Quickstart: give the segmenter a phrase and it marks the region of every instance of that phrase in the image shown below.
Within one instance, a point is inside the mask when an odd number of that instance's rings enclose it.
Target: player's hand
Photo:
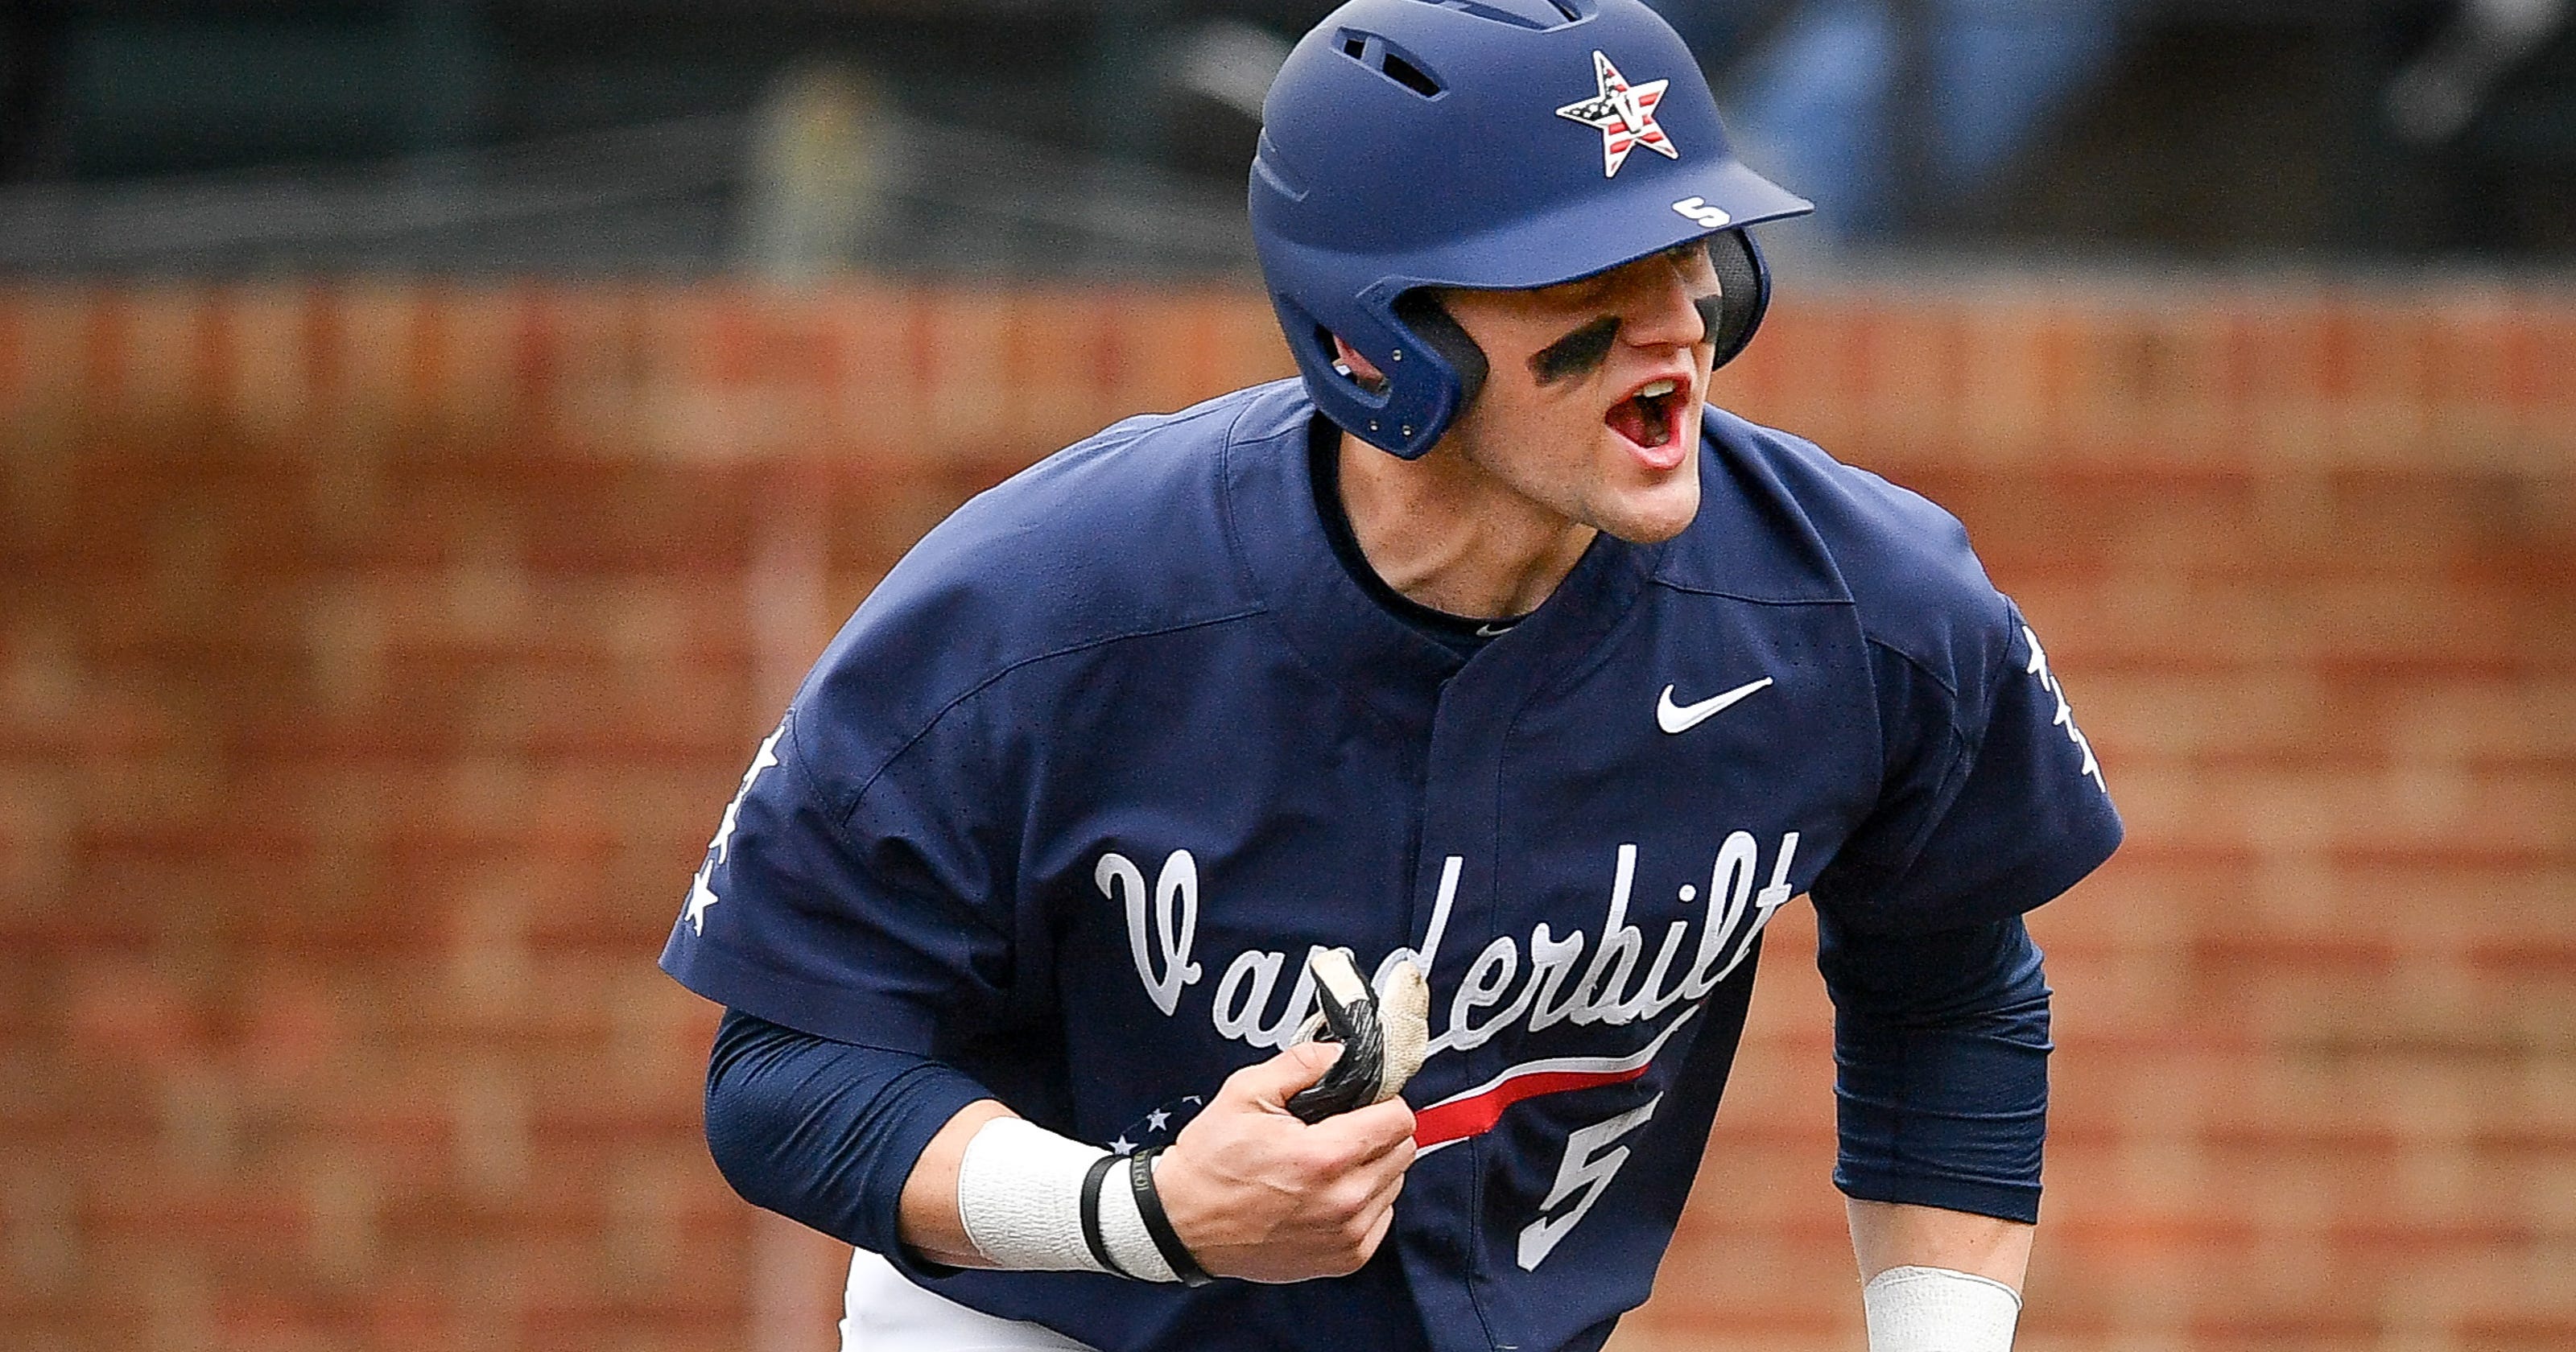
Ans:
[[[1174,1230],[1203,1268],[1213,1274],[1275,1284],[1349,1274],[1369,1260],[1392,1223],[1392,1206],[1415,1155],[1413,1113],[1400,1096],[1307,1125],[1285,1109],[1287,1098],[1318,1080],[1341,1051],[1334,1043],[1307,1043],[1235,1073],[1157,1161],[1155,1181]]]

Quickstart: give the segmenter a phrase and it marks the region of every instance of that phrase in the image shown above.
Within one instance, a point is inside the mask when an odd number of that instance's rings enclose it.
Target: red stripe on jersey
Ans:
[[[1627,1082],[1642,1077],[1664,1045],[1699,1012],[1694,1007],[1675,1019],[1639,1051],[1620,1057],[1572,1057],[1539,1059],[1507,1070],[1481,1087],[1417,1110],[1415,1138],[1417,1149],[1426,1150],[1490,1130],[1509,1106],[1531,1098]]]
[[[1492,1128],[1505,1110],[1517,1102],[1540,1096],[1630,1081],[1642,1077],[1648,1067],[1642,1065],[1628,1070],[1613,1072],[1538,1072],[1507,1080],[1484,1093],[1419,1111],[1416,1116],[1415,1140],[1418,1149],[1480,1134]]]

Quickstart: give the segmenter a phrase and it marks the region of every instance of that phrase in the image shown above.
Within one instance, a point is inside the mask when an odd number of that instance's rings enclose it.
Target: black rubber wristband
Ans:
[[[1164,1209],[1154,1183],[1152,1161],[1165,1147],[1158,1145],[1134,1152],[1129,1158],[1129,1177],[1141,1218],[1158,1251],[1182,1283],[1190,1287],[1205,1286],[1214,1278],[1200,1266],[1179,1238]]]
[[[1080,1218],[1084,1239],[1093,1258],[1109,1273],[1124,1277],[1133,1277],[1113,1260],[1106,1243],[1101,1218],[1101,1195],[1106,1175],[1120,1160],[1115,1153],[1104,1153],[1090,1167],[1083,1182],[1080,1194]]]

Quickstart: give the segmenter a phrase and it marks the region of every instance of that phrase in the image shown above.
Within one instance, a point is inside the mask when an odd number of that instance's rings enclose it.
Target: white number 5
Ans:
[[[1595,1204],[1632,1152],[1626,1146],[1602,1149],[1647,1122],[1661,1101],[1660,1093],[1645,1104],[1604,1121],[1570,1132],[1556,1180],[1541,1206],[1541,1217],[1523,1229],[1518,1238],[1517,1262],[1525,1270],[1535,1270]],[[1544,1214],[1578,1192],[1583,1194],[1571,1209],[1552,1219]]]

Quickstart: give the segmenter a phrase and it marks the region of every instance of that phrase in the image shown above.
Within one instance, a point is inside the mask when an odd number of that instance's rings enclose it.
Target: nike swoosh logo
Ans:
[[[1677,734],[1687,731],[1720,712],[1774,683],[1774,678],[1764,677],[1696,703],[1684,706],[1676,705],[1673,698],[1676,686],[1668,684],[1662,691],[1656,712],[1657,724],[1664,733]]]

